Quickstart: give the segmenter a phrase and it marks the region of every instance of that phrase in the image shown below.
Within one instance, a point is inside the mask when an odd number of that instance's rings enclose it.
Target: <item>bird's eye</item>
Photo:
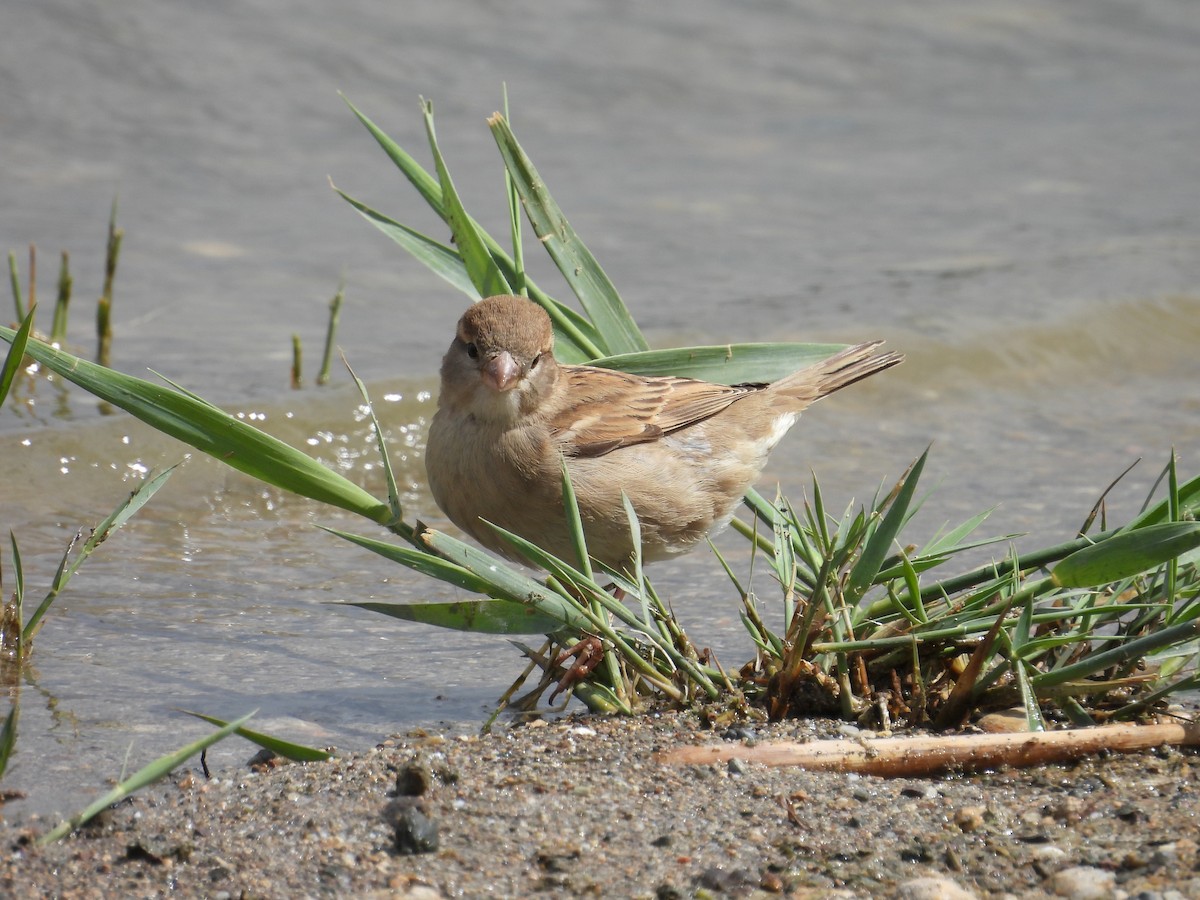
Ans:
[[[472,359],[477,359],[479,355],[479,351],[477,345],[472,342],[466,345],[466,349],[468,356]]]
[[[532,361],[530,365],[530,370],[536,369],[543,358],[544,354],[538,354]]]

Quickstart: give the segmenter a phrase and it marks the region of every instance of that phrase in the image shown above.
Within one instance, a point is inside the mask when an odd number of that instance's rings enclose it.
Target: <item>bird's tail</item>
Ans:
[[[770,388],[773,392],[799,402],[805,406],[847,386],[900,363],[905,358],[898,352],[873,353],[884,341],[870,341],[851,346],[820,362],[787,376],[772,384]]]

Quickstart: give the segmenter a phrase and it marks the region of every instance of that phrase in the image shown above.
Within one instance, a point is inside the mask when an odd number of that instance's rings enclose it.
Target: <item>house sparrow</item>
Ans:
[[[640,521],[643,558],[648,561],[691,550],[710,532],[727,524],[745,491],[761,473],[770,452],[809,404],[832,392],[902,361],[900,353],[871,354],[881,341],[859,344],[770,384],[720,385],[682,377],[647,377],[591,366],[559,364],[554,357],[552,323],[543,308],[522,297],[494,296],[474,304],[459,320],[456,335],[442,362],[440,394],[427,445],[426,467],[434,499],[449,519],[484,546],[514,560],[525,562],[487,523],[493,523],[572,563],[576,560],[563,508],[561,468],[564,457],[576,494],[590,556],[613,569],[628,568],[633,545],[621,493],[627,494]]]

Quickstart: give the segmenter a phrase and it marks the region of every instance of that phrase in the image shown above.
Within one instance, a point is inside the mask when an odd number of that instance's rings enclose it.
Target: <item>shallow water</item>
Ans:
[[[776,453],[760,487],[800,495],[815,468],[830,506],[867,498],[933,441],[920,532],[998,504],[989,532],[1031,532],[1027,547],[1067,537],[1111,479],[1136,457],[1146,457],[1109,504],[1114,517],[1134,512],[1173,445],[1192,474],[1200,441],[1200,180],[1199,25],[1188,2],[896,4],[868,9],[825,3],[737,9],[722,3],[560,4],[554,17],[535,18],[540,5],[449,2],[400,13],[385,5],[251,3],[222,8],[135,1],[110,10],[53,0],[10,9],[3,38],[1,237],[7,250],[38,242],[42,300],[50,296],[59,247],[71,250],[77,297],[70,340],[89,355],[92,299],[100,288],[104,224],[115,192],[126,237],[117,281],[115,366],[139,374],[148,365],[312,452],[379,492],[381,481],[355,395],[347,386],[287,391],[291,333],[303,335],[311,369],[323,335],[326,303],[343,275],[348,289],[340,343],[381,404],[411,514],[439,521],[423,483],[421,454],[438,359],[465,300],[405,257],[328,190],[325,177],[380,209],[443,236],[335,94],[338,89],[423,158],[418,93],[436,100],[438,134],[459,188],[490,229],[504,232],[498,160],[484,122],[507,82],[517,136],[656,344],[885,338],[908,355],[906,365],[812,409]],[[134,767],[200,733],[177,706],[229,717],[259,707],[257,727],[318,744],[363,747],[390,730],[442,720],[473,728],[521,665],[504,640],[432,632],[328,601],[454,597],[318,530],[315,523],[374,533],[369,526],[267,490],[207,459],[192,457],[142,513],[86,563],[45,623],[21,697],[20,744],[5,784],[31,794],[8,810],[72,810],[127,763]],[[146,471],[178,461],[186,451],[74,390],[25,382],[0,415],[0,524],[16,532],[32,592],[47,584],[71,533],[102,518]],[[698,640],[735,665],[750,653],[715,559],[701,552],[654,570]],[[556,295],[567,294],[542,260],[534,275]],[[213,756],[237,761],[250,751],[226,743]]]

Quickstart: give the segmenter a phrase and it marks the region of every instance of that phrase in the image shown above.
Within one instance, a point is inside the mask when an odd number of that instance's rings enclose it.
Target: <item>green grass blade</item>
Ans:
[[[709,536],[706,540],[711,551],[716,557],[733,586],[735,592],[742,597],[746,597],[750,596],[749,590],[743,586],[740,580],[728,562]],[[753,567],[753,556],[751,562],[750,581],[752,582],[754,572]]]
[[[451,249],[369,208],[339,190],[339,194],[350,203],[369,221],[452,284],[474,297],[512,292],[508,282],[487,246],[494,243],[467,214],[456,193],[438,146],[432,120],[432,103],[421,102],[438,177],[434,178],[410,155],[343,96],[346,103],[431,208],[449,225],[454,236],[457,249]]]
[[[155,476],[144,481],[101,522],[93,529],[73,560],[68,564],[71,551],[78,539],[78,535],[68,546],[58,567],[51,588],[23,628],[23,641],[32,641],[40,629],[45,615],[81,565],[111,534],[121,527],[148,502],[166,482],[176,468],[177,463]]]
[[[603,340],[594,325],[582,315],[549,296],[526,276],[525,285],[529,298],[544,308],[551,319],[555,334],[555,356],[561,362],[571,364],[584,364],[603,356],[604,352],[600,348]],[[505,260],[498,260],[498,264],[505,270],[507,279],[515,277],[510,271],[511,265]]]
[[[845,592],[847,604],[855,606],[873,583],[909,513],[909,508],[921,473],[929,452],[927,448],[905,474],[902,485],[880,523],[864,544],[860,557],[851,570]]]
[[[2,778],[6,770],[14,748],[17,733],[18,711],[17,703],[13,702],[4,723],[0,728],[0,778]]]
[[[579,570],[589,581],[593,579],[593,573],[576,496],[567,466],[565,456],[560,455],[560,474],[564,509]]]
[[[513,274],[508,279],[513,286],[515,294],[527,296],[527,281],[524,264],[521,220],[522,222],[520,196],[513,181],[511,174],[505,169],[505,184],[509,210],[509,224],[512,248]],[[507,87],[505,83],[502,87],[503,99],[503,113],[506,120],[511,121],[508,102]]]
[[[900,552],[901,563],[904,579],[908,592],[909,601],[913,606],[912,612],[919,624],[926,624],[930,619],[920,594],[919,579],[918,571],[902,548]]]
[[[481,297],[511,293],[512,289],[494,260],[473,220],[469,217],[459,198],[448,170],[438,146],[433,119],[433,107],[431,102],[423,101],[423,106],[426,129],[439,178],[446,219],[451,229],[458,252],[472,281]]]
[[[21,367],[21,362],[25,357],[25,347],[29,340],[29,334],[33,327],[34,314],[38,311],[36,305],[21,322],[20,327],[13,333],[13,337],[8,339],[10,346],[4,360],[4,366],[0,370],[0,405],[3,405],[13,381]]]
[[[429,173],[410,155],[372,121],[354,106],[345,96],[341,95],[343,100],[359,120],[372,135],[380,146],[427,203],[443,220],[447,219],[446,209],[443,202],[441,185],[438,180]]]
[[[23,622],[24,588],[24,577],[23,566],[18,543],[14,532],[10,528],[10,542],[12,554],[12,566],[14,574],[14,587],[13,596],[18,620]],[[24,640],[24,632],[21,639]],[[0,602],[4,602],[1,597]]]
[[[459,565],[427,552],[319,525],[323,530],[373,552],[392,562],[402,565],[419,573],[475,593],[488,594],[496,589],[492,582]]]
[[[344,302],[345,290],[344,275],[334,295],[330,300],[329,309],[329,316],[320,368],[316,380],[317,385],[324,385],[328,383],[331,375],[332,359],[340,317],[341,308]]]
[[[1176,519],[1200,515],[1200,476],[1196,476],[1180,486],[1167,497],[1148,509],[1122,528],[1122,532],[1136,530],[1150,524],[1158,524],[1172,521],[1172,508]]]
[[[380,213],[335,187],[335,191],[359,212],[361,216],[394,241],[410,254],[454,287],[473,299],[479,298],[478,292],[468,273],[462,258],[457,251],[427,236]]]
[[[676,375],[726,384],[767,383],[824,360],[846,346],[837,344],[770,343],[690,347],[619,354],[594,360],[592,365],[648,376]]]
[[[967,538],[976,531],[994,510],[988,509],[944,533],[940,531],[931,540],[912,555],[914,561],[929,559],[945,560],[954,554],[995,543],[1009,542],[1022,535],[1011,534],[968,541]]]
[[[611,354],[648,350],[648,345],[615,288],[594,257],[578,237],[553,199],[529,158],[523,151],[504,117],[496,112],[488,121],[505,163],[522,198],[528,216],[535,232],[604,339],[604,349]]]
[[[464,632],[510,635],[550,634],[562,629],[563,623],[557,619],[539,612],[534,606],[505,599],[489,599],[451,602],[391,603],[365,601],[345,604],[404,620]]]
[[[148,368],[149,372],[175,390],[199,403],[207,405],[211,409],[221,413],[220,408],[161,373],[154,369]]]
[[[342,360],[353,380],[368,411],[375,437],[388,490],[389,504],[392,515],[391,524],[400,523],[403,517],[403,509],[384,433],[376,414],[366,386],[343,356]]]
[[[1126,641],[1111,649],[1100,652],[1093,652],[1078,662],[1035,675],[1030,679],[1035,688],[1049,687],[1089,676],[1094,673],[1159,651],[1170,646],[1196,639],[1200,634],[1200,620],[1167,627],[1133,640]]]
[[[1164,685],[1141,697],[1136,701],[1121,708],[1114,713],[1114,717],[1118,719],[1127,719],[1153,707],[1160,699],[1184,691],[1194,691],[1200,687],[1200,673],[1193,673]]]
[[[924,572],[944,564],[950,560],[952,556],[980,548],[1001,543],[1010,543],[1019,538],[1023,537],[1025,533],[1011,533],[1003,535],[998,535],[960,543],[952,547],[930,553],[926,547],[910,556],[911,563],[918,572]],[[901,573],[898,556],[886,561],[890,564],[877,575],[877,581],[898,577]],[[922,589],[922,598],[929,594],[928,590]]]
[[[1166,499],[1170,521],[1181,521],[1181,515],[1177,466],[1177,457],[1173,447],[1168,462],[1168,491]]]
[[[79,814],[61,823],[38,840],[38,844],[42,845],[56,841],[67,835],[105,809],[144,787],[165,776],[188,759],[223,739],[240,727],[253,716],[253,712],[228,724],[203,738],[172,753],[159,758],[143,768],[90,805]]]
[[[19,272],[14,251],[9,251],[8,258],[11,290],[13,297],[15,311],[17,320],[24,320],[27,315],[24,305],[20,283]]]
[[[24,357],[29,336],[33,326],[36,309],[34,306],[26,316],[10,341],[11,345],[3,366],[0,370],[0,405],[2,405],[8,394],[12,383]]]
[[[569,563],[557,557],[524,538],[495,524],[488,522],[489,526],[515,550],[536,567],[546,571],[563,584],[569,584],[578,588],[595,592],[601,591],[602,587],[596,582],[591,574],[586,574]]]
[[[542,584],[510,567],[497,558],[464,542],[443,533],[427,529],[417,536],[418,541],[451,561],[476,574],[486,573],[493,596],[531,605],[544,614],[572,628],[581,630],[588,627],[588,622],[571,602],[550,591]]]
[[[1020,611],[1017,622],[1009,633],[1010,643],[1015,655],[1020,658],[1022,650],[1030,641],[1032,634],[1033,611],[1034,599],[1031,595],[1025,598]]]
[[[247,729],[238,727],[233,731],[239,736],[286,759],[298,762],[320,762],[332,758],[332,754],[326,750],[298,744]],[[227,721],[195,711],[179,709],[183,713],[198,718],[218,727],[224,727],[228,725]]]
[[[114,532],[120,528],[142,508],[165,484],[180,464],[176,463],[156,475],[141,482],[135,490],[123,501],[94,529],[81,550],[81,556],[91,553]],[[78,561],[71,569],[72,574],[78,567]]]
[[[1103,542],[1080,549],[1058,563],[1051,572],[1051,578],[1056,585],[1066,588],[1090,587],[1120,580],[1157,567],[1200,545],[1200,522],[1168,522],[1159,524],[1146,525],[1135,530],[1122,532]]]
[[[1042,732],[1046,730],[1045,722],[1041,712],[1040,705],[1035,689],[1032,684],[1025,662],[1020,659],[1013,659],[1013,670],[1018,682],[1026,719],[1026,729],[1031,732]]]
[[[631,544],[634,550],[632,560],[633,564],[631,573],[636,589],[632,594],[642,599],[643,621],[648,630],[653,627],[653,620],[647,595],[642,544],[642,535],[640,523],[632,502],[626,493],[622,490],[622,501],[631,537]]]
[[[39,362],[93,394],[126,411],[160,431],[175,438],[254,478],[288,491],[362,515],[381,524],[388,523],[391,514],[388,505],[308,455],[192,396],[84,360],[31,339],[26,351]],[[11,329],[0,327],[0,338],[11,341],[15,334]]]
[[[60,270],[56,300],[52,318],[52,323],[49,342],[63,344],[66,340],[68,312],[73,284],[73,278],[70,273],[69,264],[69,254],[67,250],[61,250]]]
[[[1169,521],[1176,522],[1181,520],[1181,511],[1179,507],[1179,490],[1176,455],[1173,447],[1168,464],[1168,489],[1167,500]],[[1164,586],[1164,600],[1171,608],[1166,617],[1168,625],[1173,618],[1179,574],[1180,557],[1174,557],[1166,562],[1166,582]]]
[[[783,621],[790,622],[794,611],[794,596],[797,578],[796,559],[792,536],[794,515],[789,519],[788,515],[789,509],[781,496],[777,493],[771,522],[773,549],[771,563],[783,593]]]

